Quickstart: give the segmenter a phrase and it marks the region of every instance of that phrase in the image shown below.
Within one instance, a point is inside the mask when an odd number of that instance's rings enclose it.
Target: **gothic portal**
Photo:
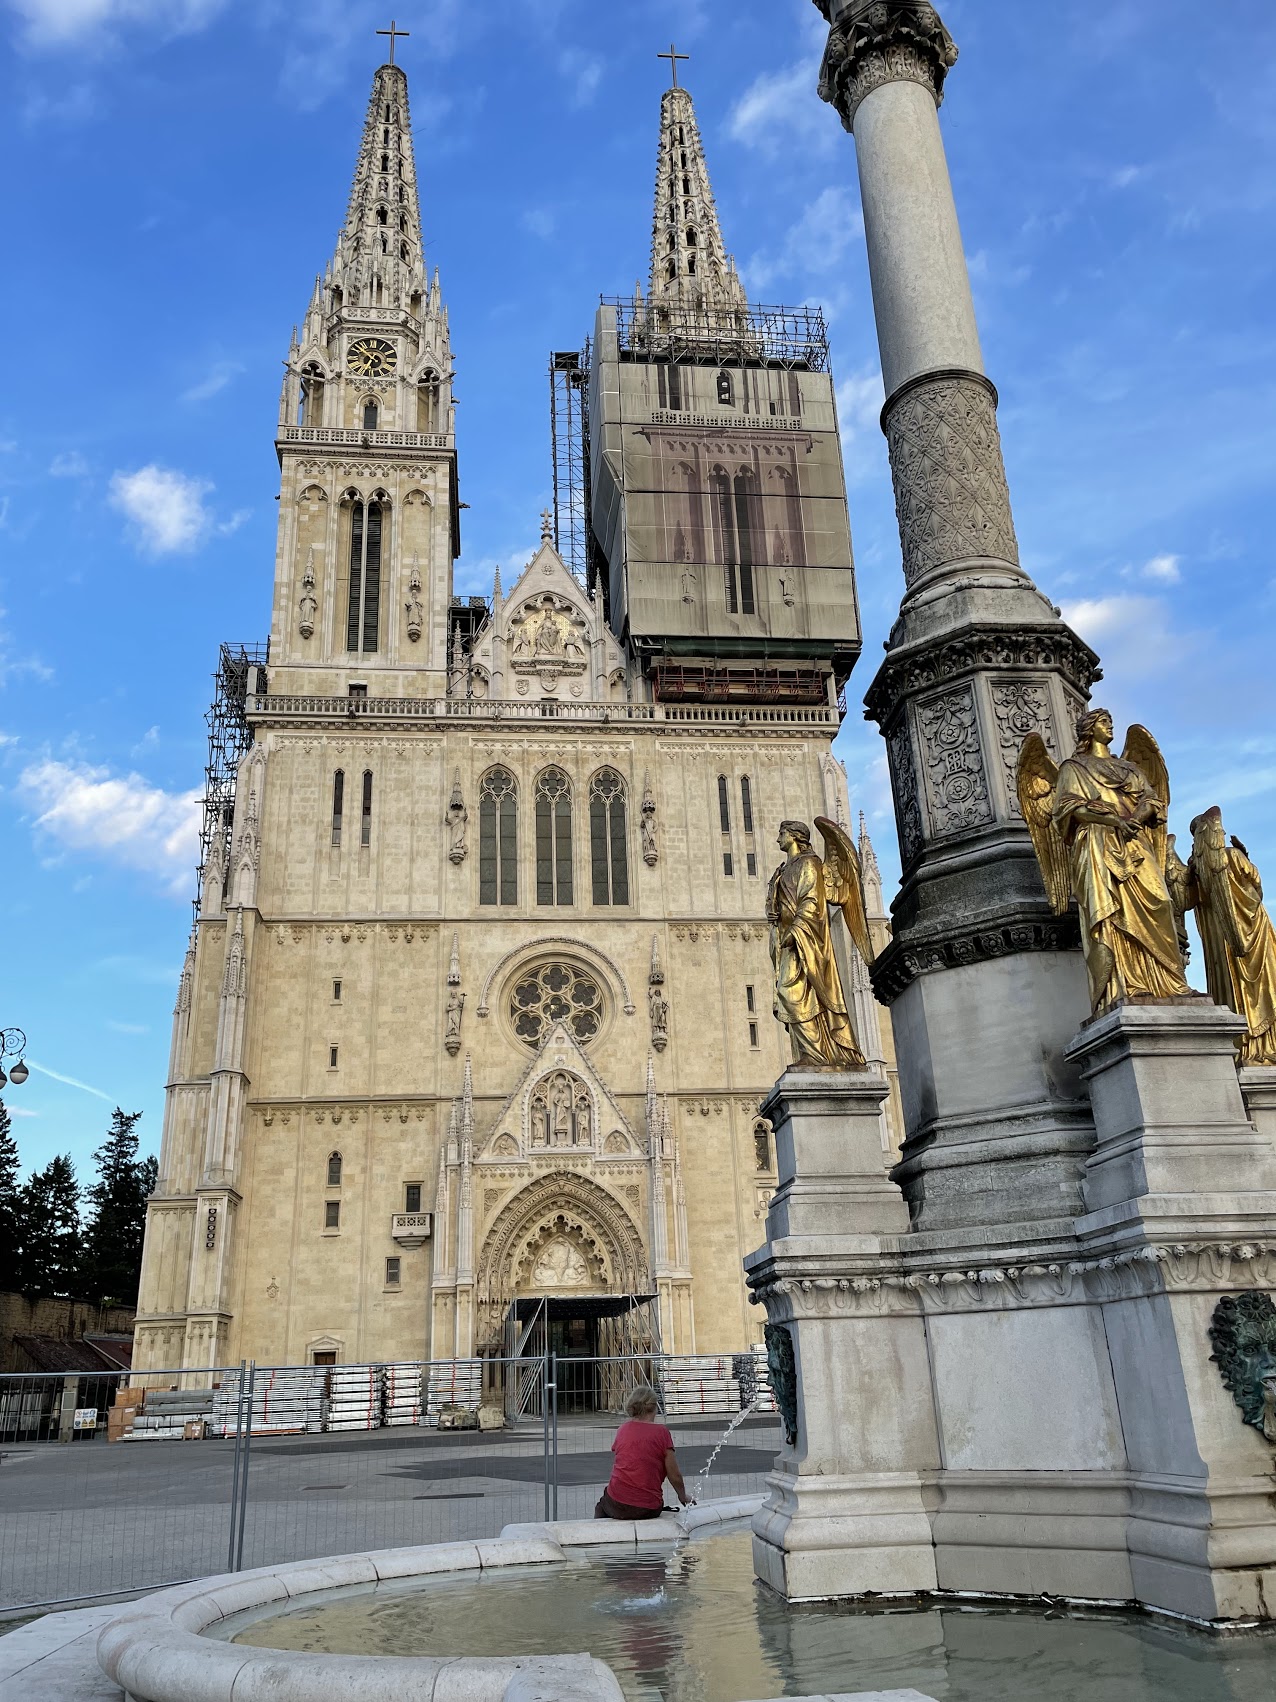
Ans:
[[[781,817],[851,819],[844,775],[830,749],[860,637],[827,343],[818,313],[751,307],[724,248],[690,95],[674,89],[663,98],[650,293],[601,310],[587,380],[593,472],[589,566],[577,576],[556,550],[548,518],[538,553],[486,598],[452,596],[460,517],[448,313],[424,255],[404,70],[376,71],[345,226],[289,350],[279,420],[280,512],[269,657],[242,670],[233,712],[245,752],[224,795],[209,798],[199,908],[178,990],[158,1185],[150,1205],[136,1343],[137,1368],[423,1358],[498,1352],[527,1304],[550,1302],[567,1340],[599,1346],[629,1312],[671,1353],[738,1351],[761,1336],[740,1263],[761,1240],[775,1157],[758,1103],[789,1060],[772,1008],[764,898]],[[848,968],[863,1049],[893,1072],[888,1034],[858,958]],[[880,880],[860,821],[871,909],[884,936]],[[882,1148],[898,1144],[888,1109]]]

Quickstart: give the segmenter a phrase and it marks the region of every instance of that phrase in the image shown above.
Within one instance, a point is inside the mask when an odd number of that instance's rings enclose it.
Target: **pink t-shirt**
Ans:
[[[674,1441],[668,1428],[658,1422],[630,1419],[621,1426],[612,1444],[615,1463],[607,1490],[616,1502],[640,1508],[657,1508],[663,1505],[664,1462],[666,1453],[674,1448]]]

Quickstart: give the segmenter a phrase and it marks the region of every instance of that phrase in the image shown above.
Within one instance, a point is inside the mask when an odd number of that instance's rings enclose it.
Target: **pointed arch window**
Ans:
[[[590,789],[590,822],[592,894],[595,905],[628,905],[630,901],[627,855],[627,818],[626,791],[622,778],[613,768],[603,768],[594,775]]]
[[[362,778],[360,845],[366,847],[370,845],[371,837],[373,786],[373,775],[371,770],[364,770]]]
[[[338,768],[334,775],[331,832],[331,844],[339,848],[341,841],[343,818],[344,786],[344,772]]]
[[[752,834],[754,830],[751,783],[747,775],[741,778],[741,790],[742,820],[745,833]]]
[[[323,422],[324,379],[321,367],[312,362],[302,369],[300,386],[298,416],[298,425],[313,428],[321,426]]]
[[[383,545],[387,541],[388,515],[382,501],[376,498],[366,504],[357,500],[351,505],[351,518],[347,623],[347,651],[355,653],[375,653],[379,647],[380,573]]]
[[[341,1187],[343,1162],[341,1153],[335,1151],[329,1154],[327,1165],[327,1187],[332,1188]]]
[[[727,370],[723,370],[718,373],[716,391],[719,404],[734,406],[734,385],[732,375]]]
[[[731,829],[728,779],[723,775],[718,775],[717,780],[720,825],[720,831],[724,834],[729,834]]]
[[[378,429],[379,413],[379,407],[375,399],[369,398],[364,401],[362,413],[362,421],[363,429],[374,431]]]
[[[438,375],[432,370],[427,370],[419,382],[417,392],[417,430],[424,433],[437,430],[439,387]]]
[[[740,612],[752,615],[755,611],[754,584],[754,565],[764,559],[763,540],[758,519],[759,508],[756,478],[751,469],[743,468],[737,473],[734,483],[734,513],[736,536],[736,550],[739,569]]]
[[[481,781],[479,796],[479,900],[482,905],[513,905],[517,903],[517,787],[513,775],[506,769],[499,767],[488,770]]]
[[[572,841],[572,788],[567,776],[560,768],[550,767],[537,776],[535,792],[536,869],[537,901],[538,905],[569,905],[574,903]]]

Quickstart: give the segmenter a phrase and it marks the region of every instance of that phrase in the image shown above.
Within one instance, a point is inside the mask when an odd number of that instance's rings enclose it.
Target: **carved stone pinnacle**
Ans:
[[[820,72],[819,95],[837,109],[847,131],[852,130],[856,111],[867,94],[888,82],[916,81],[929,89],[938,105],[942,100],[944,82],[959,53],[935,8],[925,0],[814,0],[830,25],[830,34]]]

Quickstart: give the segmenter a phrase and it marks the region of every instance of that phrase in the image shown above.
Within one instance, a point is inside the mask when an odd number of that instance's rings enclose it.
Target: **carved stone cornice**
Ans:
[[[819,77],[819,96],[836,108],[847,131],[852,130],[858,106],[871,91],[893,81],[913,81],[927,88],[938,105],[941,101],[945,79],[958,57],[958,49],[934,7],[922,0],[843,0],[815,0],[831,27]]]
[[[1025,952],[1062,952],[1080,948],[1079,922],[1074,908],[1062,916],[1028,920],[1016,920],[949,933],[930,941],[917,939],[915,935],[890,940],[869,969],[874,992],[879,1002],[890,1006],[918,976]]]
[[[939,642],[887,655],[865,696],[866,718],[885,728],[903,699],[968,674],[986,671],[1033,669],[1057,670],[1085,696],[1101,674],[1098,655],[1063,624],[1056,626],[1020,626],[972,625]]]
[[[938,1271],[916,1271],[902,1260],[880,1262],[877,1269],[824,1270],[819,1275],[805,1276],[764,1268],[749,1278],[751,1303],[764,1305],[771,1323],[834,1317],[1009,1310],[1075,1304],[1092,1304],[1171,1291],[1219,1292],[1276,1288],[1276,1241],[1235,1242],[1152,1244],[1107,1256],[1050,1263],[995,1266]]]

